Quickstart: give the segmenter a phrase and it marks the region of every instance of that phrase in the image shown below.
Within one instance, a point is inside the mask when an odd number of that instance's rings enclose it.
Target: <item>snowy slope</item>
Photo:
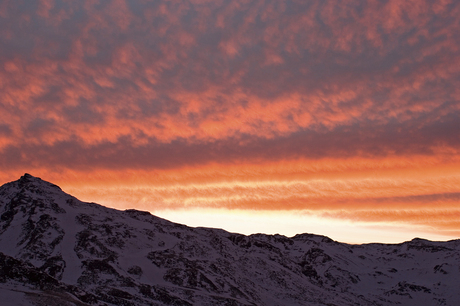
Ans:
[[[458,282],[460,278],[460,240],[445,242],[435,242],[419,239],[400,244],[388,244],[346,245],[322,236],[303,234],[290,238],[279,235],[256,235],[246,236],[217,229],[193,228],[173,223],[144,212],[133,210],[119,211],[91,203],[84,203],[65,193],[57,186],[25,173],[19,180],[0,186],[0,296],[4,305],[331,305],[460,305],[460,292]]]

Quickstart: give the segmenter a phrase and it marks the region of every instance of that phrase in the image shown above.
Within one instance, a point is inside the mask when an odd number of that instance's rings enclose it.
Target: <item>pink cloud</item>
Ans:
[[[46,151],[62,143],[73,143],[75,150],[97,148],[108,143],[122,146],[122,139],[130,139],[129,145],[147,150],[154,142],[166,147],[174,142],[186,143],[192,147],[212,147],[214,143],[245,143],[237,157],[262,158],[255,148],[281,143],[294,152],[278,154],[315,156],[340,151],[349,154],[375,155],[401,151],[403,143],[409,152],[432,154],[437,147],[446,146],[456,151],[459,144],[443,132],[456,124],[460,94],[458,83],[459,65],[458,15],[460,6],[453,2],[405,1],[308,1],[249,1],[245,2],[205,1],[139,1],[87,1],[82,3],[44,0],[28,7],[17,2],[4,2],[0,8],[3,47],[0,54],[1,121],[10,127],[15,141],[2,142],[2,148],[14,145],[17,149],[39,144]],[[28,129],[38,120],[49,122],[49,128],[39,130],[32,139],[27,137]],[[349,137],[350,148],[344,148],[339,137]],[[301,138],[304,145],[293,146]],[[320,138],[328,139],[331,143],[321,143]],[[313,150],[309,143],[320,147]],[[430,134],[425,138],[421,131]]]

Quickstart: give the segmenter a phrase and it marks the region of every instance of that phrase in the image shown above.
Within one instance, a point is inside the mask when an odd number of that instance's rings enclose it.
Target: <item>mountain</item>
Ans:
[[[85,203],[65,193],[57,186],[25,173],[19,180],[5,184],[0,189],[0,305],[229,305],[326,305],[330,306],[365,305],[460,305],[460,292],[458,282],[460,278],[460,240],[438,242],[416,239],[400,244],[376,244],[352,245],[336,242],[324,236],[302,234],[289,238],[284,236],[259,234],[247,236],[209,228],[193,228],[167,221],[142,211],[132,210],[120,211],[92,203]]]

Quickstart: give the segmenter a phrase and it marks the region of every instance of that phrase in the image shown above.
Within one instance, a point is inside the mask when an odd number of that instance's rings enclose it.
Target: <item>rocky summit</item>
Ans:
[[[0,305],[244,305],[326,305],[330,306],[365,305],[460,305],[460,240],[437,242],[418,239],[399,244],[375,244],[353,245],[336,242],[324,236],[300,234],[293,237],[259,234],[247,236],[210,228],[193,228],[167,221],[142,211],[132,210],[120,211],[92,203],[85,203],[64,192],[57,186],[25,173],[19,180],[5,184],[0,189]]]

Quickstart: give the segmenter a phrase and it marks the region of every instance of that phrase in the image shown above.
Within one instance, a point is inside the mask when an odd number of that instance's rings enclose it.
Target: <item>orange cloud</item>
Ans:
[[[455,235],[458,231],[458,206],[460,195],[458,191],[460,163],[459,159],[448,162],[440,158],[419,156],[415,158],[346,159],[297,160],[243,164],[212,164],[201,166],[159,170],[127,170],[119,171],[99,169],[92,171],[83,171],[55,169],[36,169],[37,174],[50,181],[57,183],[66,191],[86,201],[93,201],[121,209],[135,208],[152,211],[161,216],[162,211],[177,210],[215,209],[261,211],[289,211],[315,215],[321,218],[362,222],[370,224],[400,224],[421,226],[441,235]],[[2,176],[3,181],[14,179],[19,175],[11,172],[8,177]]]
[[[96,202],[121,209],[134,208],[151,211],[161,216],[163,211],[204,210],[214,209],[233,211],[272,211],[295,212],[332,220],[341,220],[366,224],[397,224],[424,228],[440,235],[454,236],[459,232],[458,225],[460,193],[458,193],[460,162],[457,158],[448,160],[438,157],[412,156],[406,159],[401,157],[374,159],[353,158],[347,159],[292,160],[272,162],[215,164],[188,166],[172,169],[142,170],[110,170],[102,168],[82,171],[69,169],[63,171],[62,167],[42,169],[36,168],[33,174],[58,184],[66,191],[83,200]],[[16,179],[22,173],[4,172],[0,179],[6,181]]]
[[[326,210],[333,215],[339,210],[351,213],[379,207],[429,210],[436,206],[451,210],[457,201],[459,137],[455,131],[460,130],[460,56],[459,25],[460,5],[454,1],[290,1],[123,1],[42,1],[31,4],[4,0],[0,5],[0,163],[4,179],[14,179],[24,172],[36,172],[76,190],[81,187],[85,198],[123,206],[131,199],[139,205],[155,202],[161,207],[217,207],[251,209]]]

